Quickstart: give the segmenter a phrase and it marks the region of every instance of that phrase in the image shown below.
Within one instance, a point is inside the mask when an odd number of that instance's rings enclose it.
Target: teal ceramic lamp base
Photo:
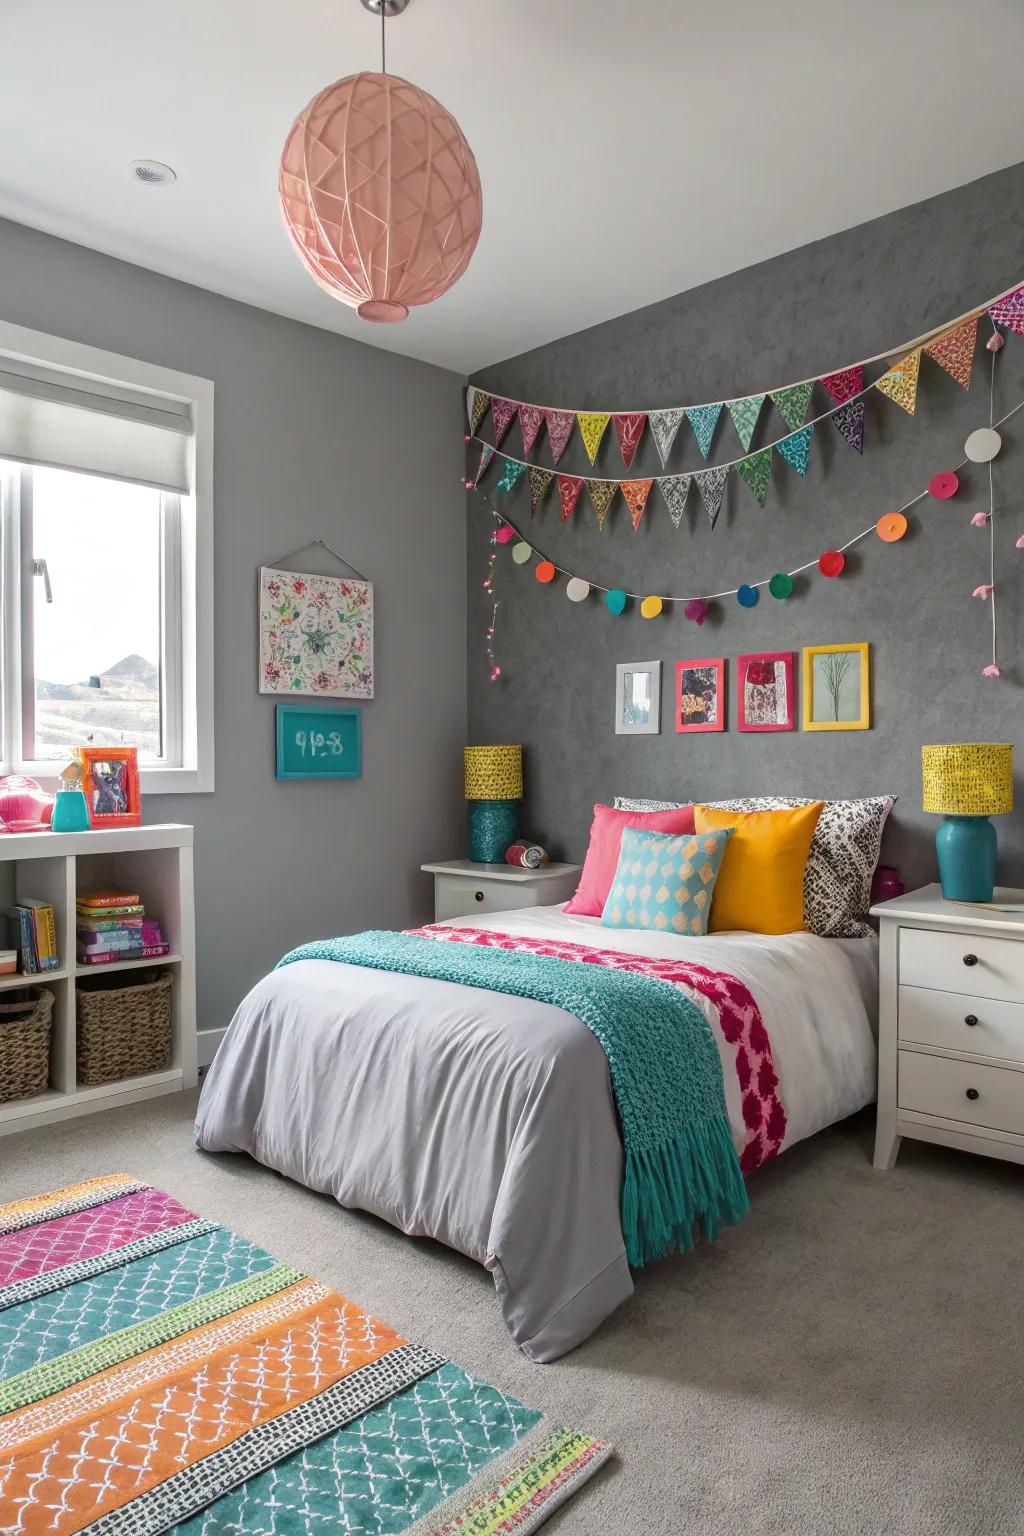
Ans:
[[[483,863],[498,863],[503,861],[507,848],[515,841],[519,828],[520,801],[516,800],[473,800],[467,801],[468,830],[468,848],[470,860]]]
[[[946,815],[936,834],[936,847],[942,894],[948,900],[975,902],[988,902],[992,900],[995,886],[997,851],[996,831],[988,817],[981,815]]]

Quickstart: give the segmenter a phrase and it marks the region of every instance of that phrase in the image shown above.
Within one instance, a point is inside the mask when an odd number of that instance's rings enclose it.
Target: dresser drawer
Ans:
[[[537,906],[543,901],[559,899],[555,893],[541,895],[537,886],[515,882],[483,878],[469,879],[463,876],[437,875],[435,879],[435,921],[443,921],[456,917],[488,914]]]
[[[898,1036],[901,1044],[908,1042],[996,1057],[1024,1063],[1024,1004],[1003,1002],[991,999],[901,985],[898,994]]]
[[[898,1106],[903,1109],[1024,1135],[1024,1071],[981,1065],[901,1049],[898,1062]]]
[[[899,934],[899,978],[900,984],[1024,1004],[1024,941],[901,927]]]

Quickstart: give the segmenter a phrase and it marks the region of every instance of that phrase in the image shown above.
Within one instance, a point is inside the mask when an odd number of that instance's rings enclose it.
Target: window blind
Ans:
[[[192,409],[189,402],[123,386],[103,380],[0,355],[0,457],[28,463],[92,473],[186,495],[192,490],[193,445]]]

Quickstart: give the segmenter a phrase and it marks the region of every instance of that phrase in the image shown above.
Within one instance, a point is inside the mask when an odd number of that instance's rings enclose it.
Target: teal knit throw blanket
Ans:
[[[307,944],[285,955],[278,966],[315,958],[467,985],[554,1005],[577,1017],[599,1040],[607,1059],[626,1154],[620,1214],[627,1257],[632,1268],[691,1246],[698,1221],[709,1239],[721,1225],[739,1222],[749,1205],[728,1119],[719,1054],[709,1024],[700,1009],[673,984],[638,973],[523,952],[449,943],[396,932],[370,931],[363,934]]]

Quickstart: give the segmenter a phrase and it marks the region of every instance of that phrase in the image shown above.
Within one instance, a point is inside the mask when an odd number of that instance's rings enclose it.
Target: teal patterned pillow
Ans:
[[[730,828],[699,834],[663,834],[628,828],[623,831],[618,865],[601,918],[602,925],[611,928],[651,930],[699,937],[706,934],[714,889],[727,843],[734,830]]]

